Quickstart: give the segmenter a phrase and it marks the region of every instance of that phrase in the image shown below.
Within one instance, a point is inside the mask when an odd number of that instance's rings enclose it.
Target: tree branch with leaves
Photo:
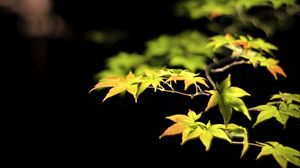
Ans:
[[[231,34],[222,32],[212,37],[208,37],[199,31],[190,30],[176,35],[163,35],[146,43],[145,53],[133,53],[121,52],[107,60],[107,69],[97,74],[98,82],[91,91],[96,90],[109,89],[103,101],[124,92],[131,94],[136,102],[141,94],[147,89],[186,96],[192,98],[199,96],[208,96],[209,100],[201,113],[189,109],[187,115],[181,114],[175,114],[165,118],[175,122],[161,134],[160,138],[181,134],[181,145],[196,139],[201,141],[206,151],[210,150],[212,139],[219,139],[224,140],[234,145],[243,145],[241,157],[245,155],[250,146],[262,148],[256,159],[260,159],[263,156],[272,155],[278,164],[283,168],[287,167],[288,162],[300,167],[300,152],[296,149],[283,145],[276,141],[256,142],[249,142],[248,128],[234,123],[231,119],[235,112],[241,112],[247,120],[254,121],[253,127],[273,118],[285,127],[289,117],[300,119],[300,94],[294,93],[284,93],[280,92],[271,96],[270,102],[250,108],[246,106],[243,97],[252,95],[242,88],[232,85],[232,75],[228,74],[227,78],[218,83],[211,74],[216,75],[222,73],[235,66],[251,65],[255,68],[264,67],[277,81],[280,76],[287,78],[287,75],[273,54],[277,47],[261,38],[237,33]],[[195,19],[207,16],[211,19],[222,16],[234,16],[238,15],[237,20],[242,18],[240,9],[246,10],[255,6],[268,5],[277,10],[283,5],[296,5],[294,1],[280,1],[258,0],[254,3],[244,0],[235,0],[229,1],[224,4],[218,1],[194,1],[188,0],[183,2],[183,10]],[[217,105],[224,123],[216,123],[210,120],[206,123],[201,121],[201,117],[212,110]],[[217,4],[213,9],[206,6]],[[254,119],[253,114],[258,112],[258,116]],[[198,10],[194,9],[198,5],[202,5]],[[183,86],[175,89],[175,85]],[[235,8],[226,8],[233,5]]]

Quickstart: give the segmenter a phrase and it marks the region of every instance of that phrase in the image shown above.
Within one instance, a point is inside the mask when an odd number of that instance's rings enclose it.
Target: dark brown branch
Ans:
[[[219,66],[226,63],[231,61],[232,59],[231,57],[227,57],[220,60],[216,60],[215,58],[214,62],[206,66],[205,71],[205,73],[206,77],[212,86],[213,86],[214,90],[216,90],[216,85],[214,81],[212,79],[210,75],[210,71],[217,66]]]

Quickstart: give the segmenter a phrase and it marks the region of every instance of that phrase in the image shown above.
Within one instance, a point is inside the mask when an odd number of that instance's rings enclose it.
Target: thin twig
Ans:
[[[215,69],[211,69],[211,72],[214,73],[223,72],[228,69],[236,65],[247,64],[252,64],[248,61],[242,60],[241,61],[237,61],[233,62],[230,64],[223,66],[225,67]]]
[[[244,145],[244,143],[242,142],[236,141],[232,141],[231,144]],[[254,143],[248,143],[250,146],[263,147],[262,145]]]
[[[204,91],[200,92],[197,92],[193,94],[186,93],[174,90],[168,90],[161,88],[157,88],[157,90],[159,90],[163,92],[167,92],[181,95],[186,96],[192,98],[196,97],[197,96],[203,95],[208,96],[211,94]],[[148,87],[153,89],[155,88],[152,87]]]

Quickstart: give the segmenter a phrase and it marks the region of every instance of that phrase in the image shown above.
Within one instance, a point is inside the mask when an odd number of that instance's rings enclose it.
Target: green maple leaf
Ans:
[[[151,70],[149,69],[144,71],[144,75],[142,79],[140,81],[139,90],[138,88],[137,96],[138,96],[146,90],[144,89],[146,89],[151,86],[154,88],[154,92],[155,90],[156,92],[157,88],[164,88],[161,86],[161,82],[163,82],[163,76],[165,75],[165,71],[161,70]]]
[[[299,105],[293,104],[287,104],[283,102],[281,102],[279,107],[277,107],[271,104],[261,105],[250,109],[257,110],[261,111],[260,112],[258,116],[256,121],[253,126],[254,127],[259,124],[269,119],[274,118],[279,122],[285,127],[288,119],[289,117],[300,118],[300,114]]]
[[[271,95],[273,96],[269,99],[272,100],[277,99],[281,99],[283,101],[287,103],[291,103],[295,101],[296,102],[300,103],[300,94],[283,93],[282,93],[280,91],[279,94],[277,94]]]
[[[225,130],[225,125],[221,124],[217,124],[211,125],[210,121],[205,125],[207,126],[199,131],[200,137],[201,142],[202,142],[206,149],[204,150],[208,151],[210,149],[213,138],[214,137],[221,139],[228,140],[226,141],[231,142],[231,140],[228,136]]]
[[[206,111],[212,107],[218,104],[220,112],[221,112],[224,122],[225,126],[229,123],[232,113],[232,109],[241,112],[245,115],[246,115],[249,120],[251,120],[248,110],[245,104],[241,98],[242,97],[246,96],[250,96],[250,94],[240,88],[231,86],[231,83],[230,74],[226,79],[222,81],[220,85],[217,85],[217,90],[210,90],[209,93],[211,93],[211,96],[207,106],[205,110]]]
[[[241,126],[236,125],[236,124],[231,123],[227,125],[226,129],[228,134],[233,138],[237,137],[238,138],[243,138],[243,147],[241,157],[243,157],[248,149],[249,145],[248,138],[248,134],[247,129]]]
[[[287,167],[287,163],[289,162],[297,166],[300,166],[300,151],[297,150],[290,147],[284,146],[277,142],[268,142],[264,143],[258,143],[263,146],[260,153],[258,155],[256,159],[259,159],[263,156],[272,155],[276,161],[282,168],[286,168]]]

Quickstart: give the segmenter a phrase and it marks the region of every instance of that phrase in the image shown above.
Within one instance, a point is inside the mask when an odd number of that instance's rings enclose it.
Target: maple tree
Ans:
[[[272,27],[265,23],[256,15],[249,15],[246,11],[258,6],[265,6],[272,7],[272,12],[279,10],[297,8],[296,0],[257,0],[253,1],[239,0],[224,1],[218,0],[213,1],[209,0],[200,1],[192,0],[186,0],[178,4],[178,13],[187,15],[193,19],[208,17],[211,24],[216,17],[229,17],[234,18],[231,25],[229,25],[215,36],[209,37],[199,31],[193,30],[188,30],[176,35],[163,35],[147,42],[144,54],[121,52],[107,60],[107,68],[96,75],[100,79],[91,91],[96,90],[109,89],[103,101],[116,95],[127,92],[133,96],[136,103],[141,94],[147,89],[186,96],[192,98],[199,96],[208,96],[209,100],[201,113],[189,109],[187,115],[181,114],[175,114],[165,118],[175,122],[161,134],[160,138],[181,134],[181,145],[190,140],[200,139],[207,152],[210,148],[214,138],[225,140],[231,144],[238,144],[243,145],[241,157],[245,155],[250,145],[262,148],[256,159],[260,159],[263,156],[272,155],[278,164],[283,168],[287,167],[288,162],[300,167],[300,152],[296,149],[283,145],[276,141],[258,142],[249,142],[248,127],[238,125],[231,120],[234,112],[241,112],[247,120],[254,121],[253,128],[273,118],[285,127],[290,117],[300,119],[300,94],[294,93],[284,93],[280,92],[272,95],[268,103],[248,108],[242,98],[251,95],[243,89],[238,87],[231,83],[231,73],[219,83],[213,79],[212,74],[222,73],[234,66],[243,65],[250,65],[254,68],[263,67],[277,80],[282,76],[286,79],[287,75],[272,52],[278,49],[275,45],[261,38],[252,36],[241,31],[241,27],[249,27],[253,26],[260,29],[270,36],[274,33]],[[201,122],[201,116],[211,111],[216,105],[223,119],[223,123],[213,123],[210,119],[207,123]],[[176,85],[184,85],[184,88],[173,87]],[[254,113],[258,113],[257,118],[252,117]]]

